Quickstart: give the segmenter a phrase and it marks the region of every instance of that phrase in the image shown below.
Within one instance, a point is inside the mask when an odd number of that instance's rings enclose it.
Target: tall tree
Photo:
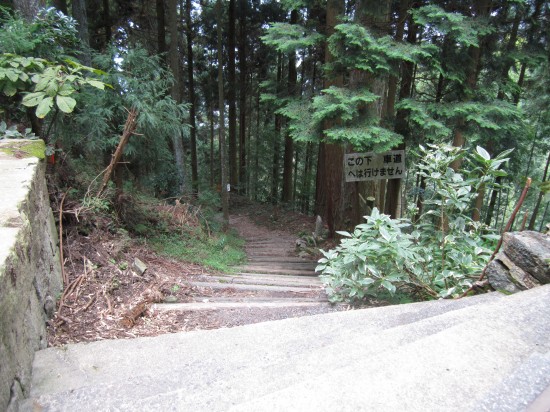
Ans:
[[[54,0],[53,2],[52,0],[52,5],[58,10],[62,12],[63,14],[68,15],[68,11],[67,2],[66,0]]]
[[[90,46],[90,42],[88,24],[88,20],[86,8],[86,4],[85,0],[72,0],[72,12],[73,16],[78,23],[78,32],[82,45],[82,60],[85,65],[90,66],[91,64]]]
[[[181,82],[180,57],[178,47],[178,0],[168,0],[167,4],[168,26],[168,30],[170,38],[168,57],[170,68],[174,76],[175,81],[171,89],[171,96],[177,103],[181,103],[183,99],[182,92]],[[176,132],[173,137],[173,147],[179,184],[178,192],[183,194],[186,188],[185,175],[184,156],[185,156],[182,136],[180,132]]]
[[[220,149],[221,185],[221,194],[224,226],[224,230],[228,230],[229,218],[229,193],[226,187],[228,183],[227,174],[227,168],[226,163],[227,159],[225,141],[225,127],[224,108],[225,104],[224,97],[223,60],[222,41],[222,0],[217,0],[216,9],[217,7],[217,27],[218,71],[218,85],[219,107],[219,137]]]
[[[336,230],[343,228],[344,212],[344,196],[343,163],[344,149],[342,145],[337,143],[322,142],[320,146],[318,161],[316,204],[318,208],[317,213],[324,217],[329,229],[329,235],[334,238]],[[344,11],[344,1],[340,0],[327,0],[326,13],[326,33],[327,37],[334,33],[334,29]],[[324,88],[327,89],[332,86],[339,87],[343,85],[343,75],[337,75],[330,78],[328,76],[324,81]],[[330,64],[333,60],[333,56],[327,42],[325,49],[325,64]],[[338,121],[330,121],[326,120],[323,125],[324,130],[330,129]]]
[[[227,35],[228,63],[227,61],[228,79],[227,99],[228,101],[228,128],[229,150],[229,176],[230,184],[235,187],[239,184],[238,179],[237,143],[236,114],[236,70],[235,59],[236,55],[235,50],[236,42],[235,38],[236,34],[236,23],[235,0],[229,0],[228,7],[228,23],[229,25]]]
[[[185,4],[186,20],[187,55],[188,83],[188,90],[190,107],[189,111],[190,121],[191,164],[192,189],[194,193],[198,193],[199,182],[198,173],[197,144],[196,115],[196,106],[197,102],[195,94],[194,69],[193,43],[194,31],[192,20],[192,0],[186,0]]]
[[[247,34],[247,18],[248,0],[239,0],[239,38],[238,42],[239,74],[239,151],[239,188],[241,194],[245,193],[247,186],[247,151],[246,126],[247,118],[246,114],[247,112],[246,101],[248,89],[247,86],[247,56],[246,52]]]
[[[462,87],[461,100],[466,101],[472,98],[479,75],[482,56],[482,37],[478,36],[476,44],[471,44],[468,49],[467,60],[465,66],[465,80]],[[465,116],[459,116],[456,120],[456,124],[453,131],[453,146],[458,147],[463,147],[466,143],[466,125],[467,121]],[[475,18],[480,21],[486,18],[490,12],[491,0],[474,1]],[[457,159],[450,166],[457,171],[462,163],[462,159]]]
[[[282,198],[283,202],[289,202],[293,200],[293,172],[294,150],[293,140],[289,132],[285,136],[283,175]],[[295,51],[291,51],[288,56],[288,75],[287,92],[289,97],[295,97],[297,94],[297,80],[296,57]],[[290,24],[294,25],[298,23],[298,10],[292,9],[290,17]]]
[[[403,136],[403,143],[396,147],[397,150],[404,150],[406,147],[405,143],[409,136],[409,125],[407,119],[408,112],[404,109],[398,109],[394,119],[395,100],[395,96],[397,85],[397,74],[390,77],[388,96],[388,102],[387,117],[393,120],[395,132]],[[397,42],[402,42],[405,30],[405,22],[408,22],[408,27],[407,42],[413,45],[416,41],[416,31],[417,27],[408,11],[411,5],[411,0],[400,0],[398,9],[396,31],[395,38]],[[400,213],[402,201],[401,185],[402,179],[388,179],[385,207],[385,213],[389,214],[392,218],[400,217]],[[400,64],[401,84],[399,91],[399,100],[410,98],[413,84],[413,79],[414,63],[410,61],[405,61]]]
[[[29,21],[36,17],[38,13],[40,7],[45,7],[45,0],[14,0],[13,2],[15,10],[19,11],[24,18]]]
[[[156,11],[157,33],[157,52],[162,55],[166,63],[166,56],[165,54],[168,50],[166,39],[166,24],[165,1],[163,0],[156,0]]]

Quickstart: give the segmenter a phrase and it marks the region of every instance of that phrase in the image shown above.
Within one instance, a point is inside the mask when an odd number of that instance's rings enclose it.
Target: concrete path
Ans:
[[[157,337],[78,344],[38,351],[34,364],[31,397],[22,406],[23,411],[385,411],[543,411],[550,406],[545,391],[550,385],[550,285],[509,296],[495,293],[453,301],[437,301],[333,313],[243,326],[235,328],[172,334]]]

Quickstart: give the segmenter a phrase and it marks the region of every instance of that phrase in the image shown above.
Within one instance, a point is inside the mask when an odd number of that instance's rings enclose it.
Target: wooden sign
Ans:
[[[346,178],[346,182],[362,181],[384,179],[396,179],[403,178],[406,172],[405,163],[405,150],[393,150],[383,153],[376,153],[372,152],[362,153],[349,153],[344,155],[344,169]]]

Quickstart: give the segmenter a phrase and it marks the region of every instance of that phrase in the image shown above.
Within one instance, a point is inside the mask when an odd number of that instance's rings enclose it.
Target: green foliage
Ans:
[[[423,194],[424,206],[423,214],[412,219],[392,219],[375,209],[370,216],[365,216],[366,222],[357,226],[353,233],[339,232],[344,238],[336,248],[324,253],[324,258],[320,260],[317,270],[322,272],[322,278],[332,301],[355,300],[368,296],[376,296],[382,289],[392,294],[399,290],[414,297],[429,298],[457,296],[464,292],[480,274],[490,255],[492,242],[498,238],[487,228],[470,218],[470,209],[478,187],[489,179],[502,174],[500,168],[507,160],[508,151],[492,159],[484,149],[478,147],[469,164],[476,166],[467,171],[468,178],[450,168],[452,162],[466,154],[463,150],[447,145],[431,145],[427,148],[419,146],[417,173],[425,179],[426,189]],[[412,208],[411,213],[415,216],[418,211]]]
[[[314,110],[313,120],[320,122],[326,120],[334,120],[339,119],[344,122],[352,120],[358,116],[361,108],[366,104],[377,101],[380,97],[366,89],[356,90],[332,86],[323,90],[321,95],[314,98],[312,106]]]
[[[488,102],[484,103],[471,101],[459,103],[451,102],[428,103],[410,99],[404,99],[396,104],[396,109],[407,110],[410,120],[431,139],[444,138],[450,136],[454,120],[464,118],[468,123],[470,128],[492,132],[517,132],[524,125],[521,111],[517,106],[501,101]]]
[[[100,71],[67,59],[64,64],[48,64],[43,71],[33,74],[31,79],[34,84],[33,92],[24,95],[22,104],[27,107],[36,107],[35,113],[38,118],[44,118],[54,108],[64,113],[72,113],[76,105],[76,101],[73,97],[79,90],[82,86],[91,86],[98,89],[103,90],[107,85],[101,81],[85,75],[85,72],[91,73],[99,75],[104,73]]]
[[[30,128],[26,128],[22,134],[15,125],[10,127],[9,128],[4,121],[0,121],[0,139],[37,139],[36,135],[32,132]]]
[[[152,238],[148,242],[157,252],[167,256],[195,263],[202,264],[212,269],[229,273],[233,271],[231,267],[244,261],[245,255],[242,249],[243,241],[239,238],[232,234],[220,234],[205,239],[201,238],[193,237],[186,238],[175,235],[162,235]]]
[[[57,135],[65,150],[74,150],[81,153],[99,153],[112,151],[118,143],[130,107],[137,108],[138,114],[136,134],[131,138],[125,148],[124,159],[130,163],[126,169],[139,176],[140,182],[149,193],[165,197],[173,195],[179,185],[170,145],[174,136],[186,136],[188,112],[186,104],[177,104],[167,93],[174,80],[172,75],[161,62],[159,56],[150,56],[141,46],[122,51],[112,47],[108,53],[94,56],[94,65],[105,70],[100,80],[113,86],[114,92],[109,90],[105,92],[92,88],[82,89],[75,98],[79,106],[86,107],[86,110],[77,110],[72,117],[58,125]]]
[[[279,23],[271,23],[264,36],[261,37],[262,41],[266,44],[273,47],[280,52],[287,53],[295,52],[318,44],[325,38],[322,35],[297,24]]]
[[[38,57],[54,61],[62,60],[70,55],[76,55],[79,46],[78,33],[76,27],[77,21],[52,8],[41,9],[36,17],[29,23],[17,14],[12,14],[5,9],[0,9],[0,52],[32,57]]]
[[[422,260],[415,250],[412,236],[403,232],[402,228],[411,224],[404,220],[393,220],[382,214],[375,208],[370,216],[365,216],[367,222],[356,226],[354,233],[342,232],[337,232],[345,237],[337,247],[327,252],[323,251],[325,257],[320,259],[316,271],[322,271],[321,278],[325,284],[331,301],[351,300],[362,299],[366,296],[376,296],[382,288],[393,294],[400,287],[408,283],[409,277],[407,272],[411,272],[413,262],[418,262]]]
[[[427,5],[417,8],[413,8],[411,12],[416,23],[435,33],[442,34],[448,34],[454,39],[462,45],[467,46],[478,46],[478,40],[479,36],[491,33],[494,29],[484,24],[476,21],[472,19],[468,19],[465,15],[455,12],[448,12],[436,5]]]
[[[377,37],[364,26],[354,23],[345,23],[335,26],[335,32],[329,39],[329,48],[335,59],[333,63],[326,65],[326,70],[339,72],[355,69],[375,74],[395,73],[399,63],[406,61],[417,63],[434,57],[438,51],[437,47],[430,44],[422,45],[412,45],[408,43],[397,42],[389,36]]]

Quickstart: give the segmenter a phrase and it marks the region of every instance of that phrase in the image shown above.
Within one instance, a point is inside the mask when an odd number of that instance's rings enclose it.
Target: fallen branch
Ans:
[[[107,312],[107,314],[111,314],[112,312],[112,305],[110,300],[108,296],[107,297],[107,292],[105,288],[104,288],[102,293],[106,301],[108,309]]]
[[[161,292],[154,288],[152,289],[148,289],[142,294],[141,298],[136,305],[131,308],[125,313],[123,314],[121,324],[127,328],[134,326],[137,319],[143,315],[149,308],[152,303],[157,303],[162,301],[163,296]]]
[[[100,188],[97,195],[98,197],[102,194],[106,187],[114,171],[122,156],[124,148],[128,142],[131,135],[134,134],[137,124],[137,110],[133,107],[128,113],[128,114],[124,128],[120,141],[109,165],[106,169]]]
[[[96,300],[98,296],[98,292],[96,292],[96,294],[90,298],[90,299],[86,305],[82,307],[75,312],[75,314],[78,314],[80,312],[86,311]]]

